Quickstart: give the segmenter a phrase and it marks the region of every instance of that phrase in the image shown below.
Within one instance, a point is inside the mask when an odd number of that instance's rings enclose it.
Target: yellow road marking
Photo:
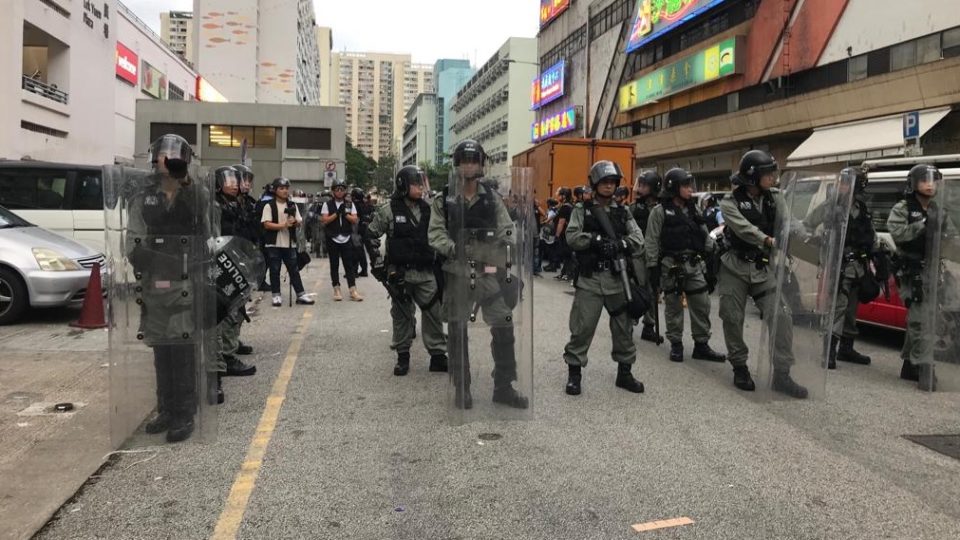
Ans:
[[[637,532],[643,532],[660,529],[685,525],[694,524],[693,520],[687,517],[681,517],[672,519],[655,521],[633,525],[632,528]]]
[[[248,449],[240,470],[237,474],[218,522],[211,538],[215,540],[228,540],[235,539],[252,493],[267,449],[275,429],[277,420],[287,391],[288,384],[292,376],[305,335],[305,331],[313,314],[313,310],[305,311],[266,402],[266,405]]]

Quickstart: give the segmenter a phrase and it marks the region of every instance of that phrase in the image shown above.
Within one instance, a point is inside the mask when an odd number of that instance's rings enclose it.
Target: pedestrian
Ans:
[[[634,187],[635,200],[630,207],[630,211],[646,240],[649,218],[651,211],[659,202],[658,196],[661,190],[662,179],[656,171],[648,170],[643,172],[637,177]],[[663,338],[659,333],[657,322],[659,317],[659,311],[658,300],[660,291],[652,287],[647,279],[647,287],[654,301],[648,311],[644,316],[640,339],[658,344],[663,343]],[[645,269],[647,259],[645,249],[636,255],[643,258],[642,264]]]
[[[860,303],[861,284],[867,279],[874,279],[870,265],[878,240],[872,221],[872,215],[865,201],[865,191],[868,179],[864,170],[848,167],[841,171],[838,184],[839,196],[835,199],[829,198],[812,210],[804,220],[806,230],[813,231],[826,221],[836,221],[835,214],[847,219],[843,253],[840,263],[840,277],[833,315],[832,334],[828,358],[828,369],[835,369],[837,360],[863,365],[870,365],[871,358],[854,350],[854,342],[858,332],[856,324],[857,309]]]
[[[664,316],[666,323],[666,336],[671,345],[669,359],[674,362],[683,362],[683,344],[684,312],[682,297],[686,298],[694,343],[692,358],[724,363],[726,357],[710,348],[711,326],[710,318],[711,306],[705,260],[707,253],[715,251],[716,246],[692,197],[696,187],[694,176],[682,168],[674,168],[666,172],[660,204],[651,210],[645,238],[646,259],[652,289],[664,291]]]
[[[582,187],[577,187],[572,191],[568,188],[559,188],[557,194],[560,204],[556,219],[556,235],[558,242],[556,253],[560,271],[555,278],[560,281],[571,280],[576,266],[572,251],[566,240],[566,230],[569,224],[575,204],[582,201]]]
[[[712,231],[724,223],[722,212],[720,209],[718,200],[716,195],[711,195],[705,196],[705,207],[703,211],[703,216],[708,230]]]
[[[474,306],[481,311],[484,322],[490,326],[494,386],[492,402],[520,409],[528,408],[529,400],[514,388],[512,383],[517,380],[516,342],[512,312],[520,296],[518,280],[512,277],[502,261],[516,250],[515,226],[502,199],[484,179],[487,157],[479,142],[468,139],[456,144],[453,154],[455,173],[450,181],[456,184],[448,187],[432,202],[428,235],[430,247],[447,260],[444,264],[444,305],[449,331],[448,343],[451,377],[455,386],[455,406],[461,409],[472,409],[470,362],[468,353],[467,324]],[[447,212],[456,212],[452,219]],[[484,269],[479,274],[474,268]]]
[[[322,225],[324,226],[330,263],[331,284],[334,292],[333,297],[335,301],[342,301],[339,270],[340,262],[343,262],[348,286],[350,299],[354,301],[363,301],[362,297],[357,290],[355,281],[358,267],[355,250],[352,241],[353,226],[359,223],[359,218],[355,206],[350,202],[346,200],[347,187],[344,179],[338,178],[333,181],[332,191],[333,197],[322,206],[320,217]]]
[[[281,265],[286,267],[290,281],[295,292],[297,304],[311,305],[316,302],[306,293],[301,278],[297,262],[297,228],[301,226],[303,221],[298,206],[289,200],[290,181],[283,177],[278,177],[273,182],[274,197],[264,205],[260,220],[264,229],[264,241],[269,265],[272,306],[277,307],[283,304],[280,285],[280,271]]]
[[[937,302],[938,298],[925,298],[924,291],[933,288],[923,280],[938,273],[926,271],[930,268],[941,268],[940,261],[930,260],[934,254],[928,252],[935,242],[934,235],[939,235],[939,231],[928,230],[928,224],[950,224],[946,217],[937,215],[943,211],[934,199],[943,177],[941,172],[934,166],[926,164],[917,164],[910,169],[903,198],[892,208],[887,221],[887,227],[896,245],[899,259],[897,275],[899,292],[907,309],[907,321],[906,336],[901,352],[902,364],[900,375],[902,379],[916,381],[921,390],[933,392],[936,388],[936,378],[932,361],[935,333],[932,328],[923,328],[931,323],[925,312],[937,313],[927,307],[927,302]],[[940,275],[936,279],[946,279]]]
[[[808,390],[790,377],[790,369],[794,362],[791,324],[770,325],[769,321],[775,318],[774,310],[788,311],[777,294],[776,269],[770,267],[771,253],[776,247],[776,227],[778,218],[789,219],[788,208],[781,193],[773,188],[776,184],[777,163],[771,155],[762,150],[751,150],[744,154],[739,165],[739,171],[732,179],[735,190],[720,203],[725,219],[724,235],[730,247],[722,256],[718,287],[720,298],[719,314],[723,324],[728,359],[733,367],[735,387],[745,391],[754,391],[755,387],[747,363],[749,351],[743,336],[747,298],[752,298],[765,317],[765,328],[776,333],[769,337],[774,351],[772,357],[774,372],[772,386],[775,391],[800,399],[807,398]]]
[[[431,208],[423,199],[425,174],[418,166],[405,166],[399,170],[395,178],[395,189],[389,202],[377,208],[365,232],[365,242],[371,247],[370,252],[374,257],[378,254],[377,245],[383,235],[387,236],[384,260],[371,259],[371,266],[375,277],[384,284],[390,294],[393,335],[391,348],[397,350],[397,361],[393,371],[396,376],[405,376],[410,370],[410,348],[416,333],[416,311],[419,306],[422,315],[421,333],[424,346],[430,356],[429,372],[444,372],[448,371],[447,338],[444,333],[441,297],[442,293],[437,277],[440,273],[439,260],[434,249],[429,245],[427,233],[429,227]]]
[[[565,390],[568,395],[581,394],[582,370],[588,363],[587,355],[603,310],[607,310],[612,338],[612,359],[619,365],[615,385],[634,393],[643,393],[644,384],[635,379],[631,372],[636,359],[636,347],[632,338],[633,321],[628,310],[628,302],[621,275],[616,268],[615,261],[619,258],[629,259],[634,251],[643,249],[644,240],[641,231],[629,211],[614,201],[613,196],[623,176],[618,165],[610,161],[600,160],[591,167],[588,177],[596,199],[576,205],[565,233],[567,241],[577,258],[579,273],[573,284],[576,289],[569,317],[570,338],[564,349],[563,357],[568,367],[568,380]],[[598,216],[605,214],[612,227],[615,237],[609,235]]]

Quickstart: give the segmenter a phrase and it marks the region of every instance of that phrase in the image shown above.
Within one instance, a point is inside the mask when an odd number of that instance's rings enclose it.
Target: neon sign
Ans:
[[[645,44],[663,35],[682,24],[727,0],[638,0],[636,17],[634,21],[626,48],[626,52],[630,53]]]
[[[540,0],[540,27],[541,29],[558,16],[569,7],[570,0]]]
[[[546,70],[533,82],[532,101],[532,110],[535,110],[563,96],[565,91],[565,61],[561,60]]]
[[[570,107],[565,110],[542,119],[531,126],[532,134],[532,142],[537,142],[554,136],[559,134],[577,129],[576,107]]]

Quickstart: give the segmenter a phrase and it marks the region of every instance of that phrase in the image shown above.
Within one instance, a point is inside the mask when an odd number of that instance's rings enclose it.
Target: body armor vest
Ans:
[[[409,266],[421,269],[431,266],[435,259],[433,249],[428,245],[427,233],[430,216],[430,206],[422,200],[415,201],[420,210],[419,223],[413,224],[413,214],[403,199],[397,198],[390,202],[393,218],[392,233],[387,240],[387,253],[390,264]]]
[[[688,206],[684,208],[676,206],[672,200],[665,200],[661,205],[664,211],[664,218],[660,241],[662,255],[674,255],[692,251],[702,255],[706,249],[706,236],[702,228],[703,220],[694,207]]]
[[[761,196],[760,209],[754,200],[749,197],[745,187],[740,187],[734,190],[732,194],[742,215],[752,224],[759,228],[765,235],[775,237],[776,209],[776,204],[772,195],[768,192],[763,192]],[[732,249],[743,254],[748,254],[760,252],[761,248],[738,237],[730,226],[724,227],[724,233]]]

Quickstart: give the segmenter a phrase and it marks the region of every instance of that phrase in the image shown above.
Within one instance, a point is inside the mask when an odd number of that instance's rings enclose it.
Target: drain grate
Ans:
[[[949,434],[947,435],[904,435],[903,437],[913,442],[950,457],[960,460],[960,434]]]

